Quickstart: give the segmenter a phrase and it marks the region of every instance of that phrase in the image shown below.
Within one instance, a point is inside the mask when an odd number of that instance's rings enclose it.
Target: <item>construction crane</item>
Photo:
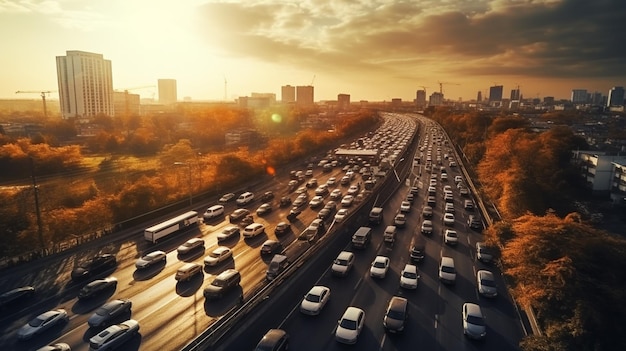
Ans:
[[[43,109],[44,115],[46,118],[48,117],[47,112],[46,98],[46,94],[50,94],[51,93],[56,92],[56,90],[34,91],[22,91],[20,90],[15,92],[17,94],[23,93],[36,94],[40,94],[43,104]]]
[[[312,85],[313,87],[314,83],[316,77],[316,74],[314,74],[310,84],[311,87]]]
[[[454,85],[461,85],[457,83],[445,82],[438,82],[440,89],[440,94],[444,95],[443,94],[443,84]]]
[[[425,86],[418,86],[422,88],[422,89],[426,94],[426,88],[429,88]]]

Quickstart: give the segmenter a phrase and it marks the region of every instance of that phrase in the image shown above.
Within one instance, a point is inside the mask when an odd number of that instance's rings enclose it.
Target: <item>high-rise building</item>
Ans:
[[[421,109],[425,108],[426,106],[426,91],[424,90],[417,90],[416,93],[416,101],[415,99],[416,104],[416,108]]]
[[[286,85],[281,87],[281,102],[284,103],[292,103],[296,101],[296,91],[295,87],[290,85]]]
[[[443,105],[443,94],[439,92],[436,92],[432,93],[429,99],[429,106],[439,106]]]
[[[477,102],[480,102],[478,103],[482,102],[482,91],[478,91],[477,96]]]
[[[489,102],[498,102],[502,101],[503,93],[503,86],[501,85],[497,85],[499,86],[494,86],[490,87]]]
[[[608,95],[607,103],[607,107],[616,106],[624,106],[624,101],[625,93],[624,88],[620,86],[617,86],[610,89]]]
[[[588,102],[588,94],[586,89],[573,89],[571,93],[571,102],[575,104],[584,104]]]
[[[104,59],[102,54],[98,54],[80,51],[66,51],[66,56],[56,56],[58,87],[62,117],[65,119],[77,117],[93,117],[99,114],[114,116],[112,73],[111,61]]]
[[[519,101],[520,99],[520,92],[519,88],[517,89],[513,89],[511,90],[510,99],[512,101]]]
[[[296,89],[296,104],[302,106],[312,106],[314,103],[314,87],[309,85],[310,86],[297,86]]]
[[[173,104],[177,102],[177,81],[174,79],[158,79],[158,85],[159,103],[166,105]]]
[[[337,108],[340,110],[345,110],[349,109],[350,105],[350,95],[348,94],[338,94],[337,101]]]

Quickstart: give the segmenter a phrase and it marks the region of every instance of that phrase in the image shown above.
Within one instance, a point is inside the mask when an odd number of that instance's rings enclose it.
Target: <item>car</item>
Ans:
[[[261,194],[260,201],[264,203],[267,202],[271,201],[275,196],[273,192],[271,191],[266,191],[262,196]]]
[[[307,194],[308,191],[307,187],[298,187],[300,188],[296,189],[295,193],[299,195],[303,194]]]
[[[337,207],[337,203],[334,201],[330,200],[325,204],[325,208],[327,208],[332,211],[335,211]]]
[[[444,201],[446,202],[453,203],[454,201],[454,197],[452,193],[450,192],[446,193],[445,193],[444,197]]]
[[[455,218],[453,213],[444,213],[443,222],[446,226],[454,226]]]
[[[297,180],[293,179],[288,182],[288,191],[292,191],[297,188],[298,184],[299,184]]]
[[[422,210],[422,217],[425,218],[432,218],[433,214],[433,208],[430,206],[424,206]]]
[[[463,181],[463,180],[462,176],[458,175],[454,178],[455,183],[459,183]]]
[[[291,227],[290,223],[286,222],[279,222],[276,226],[274,232],[274,233],[276,236],[283,235],[291,231]]]
[[[54,343],[56,344],[48,345],[44,346],[36,350],[37,351],[71,351],[71,348],[69,344],[65,343]]]
[[[398,227],[404,227],[406,224],[407,219],[405,214],[403,213],[397,213],[395,217],[394,218],[394,225]]]
[[[415,197],[414,194],[410,193],[409,192],[406,196],[406,201],[410,201],[408,202],[413,203]]]
[[[433,231],[433,222],[430,220],[425,220],[422,222],[421,229],[421,233],[425,235],[431,235]]]
[[[443,188],[444,193],[447,192],[452,192],[452,186],[450,185],[445,185]]]
[[[290,211],[288,215],[286,217],[288,221],[292,222],[296,220],[297,216],[301,214],[301,210],[299,208],[295,207],[293,207]]]
[[[450,161],[449,163],[449,167],[453,168],[457,166],[456,162],[454,161]]]
[[[243,233],[244,238],[252,238],[264,233],[265,231],[265,227],[263,224],[259,223],[253,223],[251,224],[250,224],[244,228]]]
[[[408,299],[398,296],[393,296],[390,300],[383,319],[383,325],[386,331],[393,333],[399,333],[403,332],[405,327],[408,316]]]
[[[78,267],[74,268],[71,273],[71,277],[72,281],[81,281],[86,279],[94,275],[115,267],[117,264],[115,255],[107,253],[103,254],[100,254],[86,261],[81,263]]]
[[[43,313],[39,315],[20,328],[17,332],[17,336],[19,340],[27,340],[62,322],[68,322],[68,315],[65,309],[55,309]]]
[[[329,187],[330,186],[336,185],[337,181],[336,177],[331,177],[327,179],[326,183]]]
[[[455,208],[453,203],[446,203],[445,205],[444,212],[449,213],[455,213]]]
[[[420,277],[418,273],[418,269],[416,265],[406,264],[401,272],[400,277],[400,287],[407,289],[416,289],[418,284],[419,279]]]
[[[335,214],[334,218],[335,222],[340,223],[344,221],[348,214],[348,209],[344,208],[341,209],[340,208],[336,214]]]
[[[437,185],[437,181],[436,179],[432,179],[431,177],[430,182],[430,186],[435,186]]]
[[[35,288],[31,286],[23,286],[7,291],[0,295],[0,309],[8,308],[16,305],[17,304],[21,304],[25,300],[29,299],[33,297],[35,293]]]
[[[484,242],[476,242],[477,259],[482,262],[485,263],[490,263],[493,259],[493,255],[491,251]]]
[[[306,188],[314,188],[318,186],[318,182],[316,178],[311,178],[306,184]]]
[[[370,275],[371,277],[380,278],[384,278],[389,268],[390,262],[389,258],[385,256],[379,255],[380,256],[376,256],[370,267]]]
[[[209,253],[209,255],[204,258],[204,262],[205,266],[215,266],[222,262],[232,258],[232,250],[228,247],[224,246],[220,246],[215,249]]]
[[[281,329],[270,329],[262,338],[257,345],[254,351],[281,351],[288,350],[288,343],[289,337],[288,333]]]
[[[334,211],[327,207],[325,207],[319,211],[317,215],[317,218],[324,220],[329,219],[333,212]]]
[[[411,207],[411,203],[408,201],[402,201],[402,202],[400,206],[400,211],[405,213],[410,212]]]
[[[470,193],[468,188],[466,187],[460,187],[459,189],[459,193],[463,196],[469,196],[469,192]]]
[[[341,206],[344,207],[351,207],[354,201],[354,197],[351,195],[346,195],[342,198],[341,202]]]
[[[272,208],[270,204],[268,203],[263,203],[263,204],[259,206],[259,207],[256,211],[257,216],[262,216],[267,214],[271,212],[272,210]]]
[[[332,275],[345,276],[349,273],[354,263],[355,257],[353,253],[348,251],[342,251],[333,262],[331,269]]]
[[[456,272],[454,259],[452,257],[443,256],[441,259],[439,269],[439,279],[444,283],[449,284],[453,284],[456,279]]]
[[[165,252],[160,250],[156,250],[158,251],[153,251],[143,256],[136,261],[135,265],[136,269],[145,269],[157,264],[161,263],[165,263],[167,258]]]
[[[428,194],[431,195],[435,195],[436,193],[436,187],[434,186],[429,186],[428,189]]]
[[[201,238],[191,238],[177,248],[177,253],[180,255],[185,255],[197,249],[199,250],[203,250],[204,248],[205,243],[203,239]]]
[[[349,176],[343,176],[340,180],[340,184],[345,186],[349,184],[350,184],[351,180]]]
[[[300,208],[307,204],[308,199],[308,195],[304,194],[302,194],[298,196],[292,204],[294,208]]]
[[[477,216],[473,215],[469,215],[468,218],[468,226],[472,229],[478,231],[482,230],[483,226],[481,221]]]
[[[477,275],[477,280],[478,292],[483,296],[492,298],[497,296],[497,287],[493,273],[487,270],[478,270]]]
[[[240,229],[238,226],[234,226],[230,225],[232,226],[226,226],[221,232],[217,234],[217,241],[219,242],[228,240],[240,234]]]
[[[233,193],[227,193],[223,195],[222,195],[218,201],[218,202],[223,204],[232,201],[235,197],[236,195]]]
[[[318,195],[316,196],[314,196],[309,202],[309,207],[313,209],[317,208],[323,205],[324,203],[323,197]]]
[[[420,189],[416,186],[412,186],[409,191],[410,193],[414,195],[418,194],[419,190]]]
[[[315,189],[315,194],[319,196],[324,196],[329,193],[328,186],[327,184],[323,184],[319,186],[318,186],[316,190]]]
[[[365,316],[365,312],[361,309],[353,306],[349,306],[344,313],[338,323],[335,333],[335,339],[339,342],[347,344],[355,344],[364,326]]]
[[[252,215],[250,214],[248,215],[246,215],[239,223],[240,226],[245,228],[246,227],[251,224],[254,223],[254,219]]]
[[[229,292],[234,290],[240,286],[241,276],[240,272],[234,269],[226,269],[215,277],[210,284],[205,287],[203,291],[203,295],[207,301],[220,298]]]
[[[127,299],[116,299],[106,303],[100,307],[92,314],[88,320],[89,327],[94,328],[98,328],[103,327],[107,325],[113,320],[119,316],[131,312],[132,304],[131,300]]]
[[[182,282],[189,281],[197,275],[203,275],[202,271],[202,267],[200,264],[193,262],[189,262],[180,267],[177,271],[175,275],[175,280]]]
[[[447,173],[441,173],[440,178],[443,181],[447,181],[448,177],[447,178]]]
[[[386,242],[392,243],[395,241],[395,237],[397,232],[397,227],[391,225],[386,227],[383,233],[383,240]]]
[[[356,185],[351,185],[348,190],[347,193],[349,195],[356,195],[359,191],[359,187]]]
[[[90,351],[110,350],[118,347],[125,342],[133,338],[138,333],[140,328],[137,320],[130,319],[122,323],[110,326],[98,334],[90,338],[89,341]]]
[[[279,207],[281,207],[281,208],[290,206],[292,203],[292,202],[291,198],[287,196],[282,196],[279,202]]]
[[[213,219],[218,218],[224,214],[224,206],[222,205],[213,205],[207,209],[203,215],[203,219],[206,221],[209,221]]]
[[[457,245],[458,241],[458,235],[456,231],[451,229],[445,229],[444,234],[444,240],[445,244],[452,245]]]
[[[237,206],[244,206],[250,203],[254,200],[255,196],[252,192],[245,192],[241,194],[240,194],[236,201]]]
[[[462,319],[464,335],[470,338],[475,339],[483,339],[486,335],[486,326],[484,318],[480,307],[478,304],[470,303],[464,303],[462,309]]]
[[[229,215],[229,221],[232,223],[239,221],[245,217],[250,214],[250,211],[246,209],[242,208],[238,208]]]
[[[434,207],[436,204],[436,200],[435,196],[428,196],[427,199],[427,205],[431,207]]]
[[[336,188],[338,189],[334,189],[330,194],[330,199],[333,200],[339,200],[342,198],[343,194],[341,190],[342,189]]]
[[[330,298],[330,288],[323,286],[314,286],[309,291],[304,297],[300,305],[300,310],[303,314],[312,315],[318,315],[326,304]]]
[[[78,295],[78,299],[86,299],[91,298],[101,293],[106,290],[116,287],[118,282],[117,278],[113,277],[107,277],[107,278],[95,280],[89,283],[79,290]]]
[[[282,249],[282,245],[279,241],[273,240],[266,240],[262,245],[260,251],[262,255],[270,255],[275,253],[279,253]]]
[[[311,169],[307,169],[305,172],[305,176],[308,177],[312,177],[313,175],[313,170]]]
[[[298,239],[301,240],[312,241],[318,236],[323,234],[326,230],[324,222],[322,219],[316,218],[311,223],[299,236]]]

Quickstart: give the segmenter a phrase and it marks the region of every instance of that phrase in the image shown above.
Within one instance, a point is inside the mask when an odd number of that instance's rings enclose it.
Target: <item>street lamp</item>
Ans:
[[[190,207],[193,203],[192,184],[191,165],[185,162],[174,162],[174,165],[178,166],[183,165],[183,166],[187,166],[188,170],[188,181],[189,193],[189,197]]]

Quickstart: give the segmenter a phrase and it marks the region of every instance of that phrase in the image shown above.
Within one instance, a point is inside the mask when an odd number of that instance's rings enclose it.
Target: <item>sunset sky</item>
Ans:
[[[98,53],[112,61],[114,87],[119,90],[155,84],[160,77],[177,79],[179,100],[187,96],[195,100],[223,100],[225,94],[224,83],[226,79],[228,101],[254,92],[275,94],[279,100],[281,85],[315,85],[315,100],[336,100],[338,93],[350,93],[352,101],[364,100],[377,101],[398,98],[409,101],[415,98],[415,91],[425,86],[428,95],[438,90],[441,81],[446,99],[475,99],[479,90],[487,97],[490,85],[504,85],[505,98],[518,84],[524,97],[552,96],[569,99],[572,88],[607,93],[612,86],[626,86],[626,2],[621,0],[298,0],[220,1],[199,0],[0,0],[0,98],[38,98],[36,94],[14,94],[18,90],[57,90],[55,57],[65,55],[68,49]],[[152,98],[156,88],[131,91]]]

